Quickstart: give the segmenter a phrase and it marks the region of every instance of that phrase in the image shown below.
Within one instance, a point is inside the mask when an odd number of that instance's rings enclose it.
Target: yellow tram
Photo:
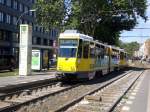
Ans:
[[[101,74],[105,74],[109,72],[115,70],[113,69],[118,69],[121,64],[125,64],[123,60],[121,61],[120,59],[124,59],[123,56],[125,55],[121,55],[123,57],[120,57],[120,53],[125,53],[122,51],[119,50],[121,49],[113,47],[109,45],[104,44],[94,40],[92,37],[82,34],[75,32],[70,32],[66,31],[66,32],[60,34],[58,42],[59,42],[59,46],[57,62],[57,71],[61,73],[58,76],[62,77],[82,79],[86,78],[91,79],[97,74],[99,75]]]

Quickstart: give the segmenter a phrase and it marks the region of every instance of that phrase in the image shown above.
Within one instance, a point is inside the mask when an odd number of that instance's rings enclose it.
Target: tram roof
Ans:
[[[99,45],[106,46],[104,47],[109,47],[110,45],[100,42],[96,40],[95,43]]]
[[[125,50],[119,47],[113,46],[111,46],[111,48],[119,51],[120,52],[127,53]]]
[[[72,30],[68,30],[68,31],[63,32],[65,33],[60,33],[60,34],[59,38],[66,39],[81,39],[89,41],[93,41],[94,42],[97,44],[107,47],[111,47],[112,49],[119,50],[121,52],[127,53],[125,51],[125,50],[118,47],[113,46],[97,41],[96,41],[93,39],[94,38],[87,35],[79,33],[78,32],[73,30],[72,32]]]
[[[73,39],[80,39],[93,41],[93,37],[90,37],[90,36],[79,33],[69,33],[63,32],[65,33],[61,33],[59,38]]]
[[[112,49],[120,51],[121,49],[120,48],[115,46],[111,46]]]

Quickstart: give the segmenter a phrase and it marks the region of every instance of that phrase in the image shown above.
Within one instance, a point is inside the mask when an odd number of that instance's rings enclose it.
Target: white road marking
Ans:
[[[34,81],[39,81],[37,80],[31,80]]]
[[[84,100],[79,103],[81,104],[88,104],[90,103],[86,100]]]
[[[129,96],[129,100],[130,99],[132,100],[136,98],[133,96]]]
[[[129,111],[130,109],[131,108],[127,106],[123,106],[122,109],[122,111]]]
[[[149,84],[148,95],[147,108],[147,112],[150,112],[150,81]]]
[[[23,83],[29,83],[27,82],[20,82]]]
[[[138,88],[133,89],[138,91],[140,89]]]
[[[139,91],[134,89],[133,92],[137,92]]]
[[[129,100],[125,102],[127,103],[125,104],[133,104],[133,101]]]
[[[136,95],[136,93],[134,92],[132,92],[131,95]]]

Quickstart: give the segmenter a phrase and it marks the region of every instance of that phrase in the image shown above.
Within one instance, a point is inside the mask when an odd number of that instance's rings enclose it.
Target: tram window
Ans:
[[[101,58],[104,58],[105,54],[105,50],[107,50],[103,47],[105,46],[101,46],[100,50],[100,54]]]
[[[78,42],[78,40],[76,39],[61,39],[59,40],[60,44],[59,42],[60,46],[77,46]]]
[[[82,40],[79,40],[78,53],[78,58],[81,58],[82,56],[82,42],[83,44]]]
[[[62,57],[68,57],[66,58],[72,57],[76,57],[76,48],[60,48],[59,51],[59,56]]]
[[[95,50],[94,43],[90,43],[90,58],[94,58],[95,56]]]
[[[120,59],[124,59],[124,53],[122,51],[120,54]]]
[[[119,55],[118,54],[116,50],[113,50],[112,53],[111,57],[114,58],[115,58]]]
[[[85,42],[83,48],[83,58],[88,58],[89,50],[89,43],[87,42]]]

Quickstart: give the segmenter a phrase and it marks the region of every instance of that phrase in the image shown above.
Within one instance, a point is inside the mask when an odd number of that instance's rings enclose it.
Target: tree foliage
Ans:
[[[52,29],[53,28],[58,28],[62,25],[62,21],[65,17],[66,12],[66,8],[63,0],[37,0],[37,2],[35,4],[34,8],[38,10],[36,11],[37,19],[37,23],[43,26],[48,30]]]
[[[76,0],[72,0],[73,8],[72,7],[72,12],[69,19],[73,20],[70,22],[73,23],[74,19],[74,18],[78,18],[75,20],[79,20],[78,23],[75,28],[89,35],[93,36],[97,39],[110,44],[116,44],[118,43],[120,31],[125,30],[129,30],[133,28],[137,23],[137,16],[139,16],[146,20],[145,12],[146,8],[146,1],[144,0],[99,0],[79,0],[81,1]],[[76,14],[77,11],[77,16]]]
[[[37,14],[38,18],[38,22],[42,24],[48,28],[56,27],[64,30],[65,29],[76,29],[97,39],[110,44],[118,44],[120,31],[125,30],[129,30],[133,28],[137,23],[137,17],[142,17],[145,21],[146,19],[145,11],[146,9],[146,0],[37,0],[36,6],[39,10]]]
[[[134,51],[138,51],[140,47],[140,44],[136,42],[124,43],[120,41],[119,45],[120,47],[125,49],[126,52],[128,52],[129,56],[132,57],[134,53]]]

